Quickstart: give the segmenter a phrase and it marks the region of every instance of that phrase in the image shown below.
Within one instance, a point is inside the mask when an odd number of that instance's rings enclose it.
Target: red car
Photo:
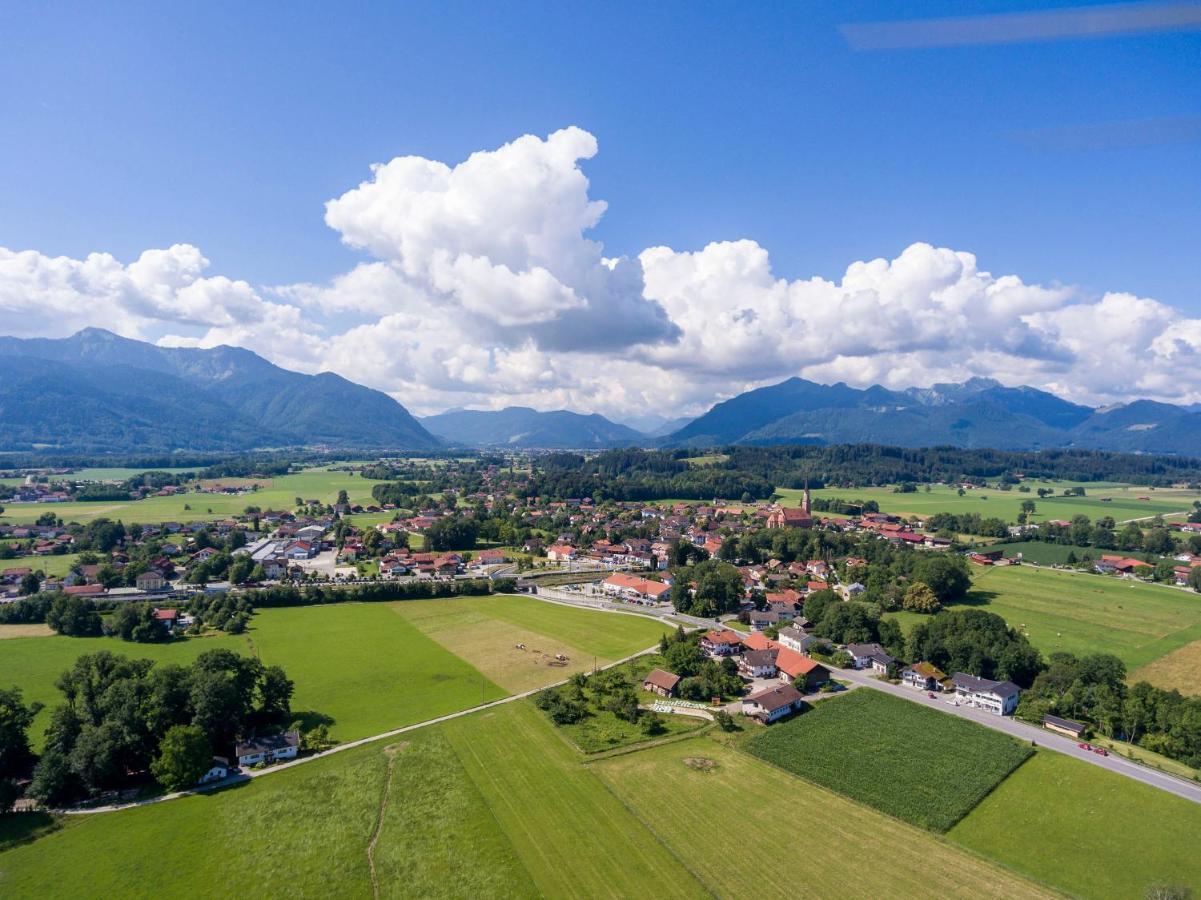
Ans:
[[[928,692],[928,697],[931,699],[936,699],[936,694],[932,692]]]
[[[1096,753],[1102,756],[1108,756],[1108,752],[1106,749],[1097,747],[1098,748],[1092,748],[1094,753]]]
[[[1078,745],[1079,749],[1090,750],[1094,749],[1087,743],[1079,743]]]

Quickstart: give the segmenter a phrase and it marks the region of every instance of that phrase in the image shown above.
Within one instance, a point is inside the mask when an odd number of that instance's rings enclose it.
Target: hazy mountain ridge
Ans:
[[[559,449],[595,449],[649,444],[648,436],[625,425],[615,423],[598,414],[583,414],[564,410],[540,411],[524,407],[509,407],[494,411],[456,409],[421,419],[422,424],[434,434],[450,443],[463,446]]]
[[[86,329],[66,339],[0,338],[0,449],[25,449],[41,444],[70,449],[97,450],[168,449],[231,450],[273,446],[328,444],[333,446],[430,449],[440,445],[401,405],[384,393],[358,385],[332,373],[307,375],[283,369],[247,350],[224,346],[211,349],[167,348],[124,338],[100,329]]]
[[[895,392],[877,385],[860,390],[841,383],[826,386],[795,377],[781,383],[743,393],[713,406],[710,411],[657,442],[664,447],[705,447],[727,444],[840,443],[872,443],[913,447],[945,444],[968,448],[1039,449],[1074,447],[1089,449],[1194,454],[1201,445],[1201,414],[1189,408],[1142,400],[1098,410],[1071,402],[1030,386],[1006,387],[993,379],[975,378],[961,384],[941,384]]]

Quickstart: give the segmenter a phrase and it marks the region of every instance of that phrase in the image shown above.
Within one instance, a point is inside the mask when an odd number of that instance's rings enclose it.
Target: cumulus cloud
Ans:
[[[301,371],[331,370],[390,393],[419,413],[452,406],[568,408],[609,414],[698,412],[715,400],[796,374],[816,380],[905,387],[980,375],[1042,387],[1079,401],[1098,403],[1144,396],[1191,403],[1201,399],[1201,323],[1158,301],[1121,292],[1091,298],[1068,286],[1029,284],[1015,274],[991,274],[969,252],[914,242],[894,257],[850,262],[840,279],[776,277],[768,250],[751,240],[718,241],[696,250],[650,247],[634,258],[606,258],[601,244],[588,236],[607,208],[591,196],[582,164],[598,152],[595,137],[572,126],[542,138],[528,135],[453,165],[412,156],[373,166],[369,179],[326,204],[325,219],[346,244],[370,258],[324,283],[258,286],[207,271],[210,263],[190,244],[148,251],[127,265],[102,252],[80,260],[0,249],[0,315],[9,334],[61,336],[89,324],[172,345],[238,344]]]

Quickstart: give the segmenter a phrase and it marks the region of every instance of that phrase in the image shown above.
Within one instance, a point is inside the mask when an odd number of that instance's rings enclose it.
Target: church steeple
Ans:
[[[803,495],[803,502],[802,507],[806,515],[811,515],[811,495],[808,480],[806,477]]]

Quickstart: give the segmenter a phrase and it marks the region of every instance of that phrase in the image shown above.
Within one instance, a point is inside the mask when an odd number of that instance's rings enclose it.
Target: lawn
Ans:
[[[831,897],[960,898],[1049,896],[1047,891],[916,828],[806,782],[702,736],[602,761],[590,766],[651,830],[669,842],[682,860],[717,896],[754,896],[758,898]]]
[[[911,823],[939,832],[949,829],[1031,754],[1031,749],[1006,736],[966,720],[867,688],[819,703],[802,715],[753,734],[745,745],[748,752],[797,775]]]
[[[340,604],[336,605],[261,610],[253,619],[251,629],[244,635],[195,638],[164,644],[134,644],[111,638],[32,637],[7,639],[0,654],[0,686],[19,685],[28,699],[54,705],[62,700],[53,683],[80,655],[105,650],[131,657],[186,664],[207,649],[226,647],[283,667],[296,686],[292,704],[296,712],[315,711],[332,717],[331,735],[338,740],[353,740],[497,698],[507,693],[463,660],[449,652],[383,604]],[[50,708],[42,711],[30,732],[39,746]]]
[[[1061,650],[1080,655],[1091,653],[1111,653],[1122,659],[1131,671],[1201,638],[1201,597],[1192,592],[1169,587],[1092,574],[1021,566],[974,570],[974,588],[967,604],[1001,615],[1010,626],[1025,631],[1032,644],[1046,654]],[[921,617],[911,613],[892,613],[907,631]]]
[[[168,497],[153,496],[139,501],[47,504],[7,504],[0,522],[15,523],[31,523],[44,513],[53,512],[65,522],[85,523],[99,517],[120,519],[126,523],[156,523],[164,521],[199,521],[216,519],[242,513],[250,504],[264,509],[294,509],[297,496],[304,500],[314,499],[327,504],[335,503],[340,490],[347,490],[351,503],[372,504],[371,489],[376,482],[352,473],[321,468],[314,468],[271,479],[271,487],[240,495],[213,494],[192,492]]]
[[[1083,560],[1086,556],[1095,560],[1106,554],[1119,552],[1102,550],[1090,547],[1083,548],[1070,545],[1058,544],[1036,541],[993,542],[987,546],[989,551],[1001,550],[1005,557],[1011,558],[1021,553],[1024,562],[1048,566],[1069,564],[1071,556],[1077,561]],[[1121,555],[1140,559],[1156,561],[1155,555],[1137,551],[1122,551]]]
[[[935,484],[928,493],[921,487],[913,493],[895,493],[891,487],[851,488],[832,488],[812,491],[813,497],[866,501],[875,500],[883,512],[924,517],[938,512],[973,513],[1015,521],[1024,500],[1033,500],[1036,504],[1035,522],[1053,519],[1071,520],[1074,515],[1083,514],[1093,519],[1111,515],[1117,521],[1188,511],[1194,500],[1201,499],[1201,493],[1183,489],[1155,488],[1108,483],[1032,482],[1030,493],[989,489],[966,491],[962,497],[957,494],[957,489]],[[1064,489],[1077,485],[1085,487],[1085,497],[1052,496],[1041,499],[1037,496],[1038,487],[1049,488],[1061,496]],[[778,493],[786,503],[800,505],[802,490],[780,489]]]
[[[708,893],[670,850],[621,803],[558,736],[553,727],[529,701],[522,701],[448,723],[444,728],[467,773],[491,809],[497,823],[507,835],[542,897],[700,897]]]
[[[1201,695],[1201,640],[1196,640],[1155,660],[1131,673],[1130,680],[1134,682],[1144,680],[1166,690],[1178,690],[1183,694],[1197,696]],[[1195,602],[1201,603],[1200,596]]]
[[[951,840],[1075,895],[1099,898],[1143,897],[1148,887],[1161,883],[1184,884],[1201,893],[1201,856],[1196,852],[1201,831],[1201,806],[1080,761],[1048,751],[1041,751],[1009,778],[948,834]]]
[[[57,555],[41,556],[30,556],[7,560],[0,560],[0,571],[13,567],[22,568],[26,567],[36,571],[42,571],[46,576],[62,578],[67,575],[76,564],[80,556],[77,552]]]
[[[595,664],[602,666],[653,645],[667,627],[651,618],[606,613],[564,606],[520,596],[490,596],[442,600],[405,601],[391,605],[394,611],[448,650],[471,663],[493,681],[512,692],[520,692],[553,683],[577,671],[591,670]],[[558,653],[568,657],[566,665],[554,658]]]

